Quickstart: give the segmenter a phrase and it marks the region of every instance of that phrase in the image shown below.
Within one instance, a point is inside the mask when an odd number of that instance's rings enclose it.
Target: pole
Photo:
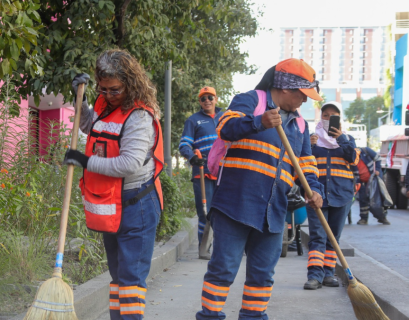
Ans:
[[[170,60],[166,63],[165,78],[165,112],[164,117],[165,115],[164,124],[164,160],[167,165],[166,172],[170,178],[172,175],[172,168],[171,145],[171,92],[172,70],[172,61]]]

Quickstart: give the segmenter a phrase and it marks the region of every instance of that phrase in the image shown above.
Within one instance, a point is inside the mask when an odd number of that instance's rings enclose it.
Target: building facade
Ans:
[[[342,104],[345,111],[356,98],[368,99],[376,96],[383,95],[385,88],[385,73],[387,42],[386,26],[366,27],[359,26],[357,27],[312,27],[282,28],[280,34],[281,60],[289,58],[297,58],[302,59],[311,65],[317,73],[316,77],[320,83],[320,87],[325,96],[327,101],[335,100]],[[318,110],[314,108],[311,99],[303,106],[302,113],[305,119],[310,122],[318,118]]]

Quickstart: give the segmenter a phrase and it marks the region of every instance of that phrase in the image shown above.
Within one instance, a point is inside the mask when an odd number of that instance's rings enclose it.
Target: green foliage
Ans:
[[[367,127],[368,136],[371,129],[378,127],[378,118],[383,115],[376,112],[378,110],[383,110],[384,105],[384,101],[383,97],[378,96],[365,100],[358,98],[350,104],[349,108],[344,112],[349,122],[356,124],[365,124]]]
[[[160,221],[157,228],[156,236],[158,240],[162,239],[166,236],[172,235],[180,229],[182,222],[183,217],[181,213],[181,200],[180,191],[175,181],[171,178],[163,171],[160,176],[160,180],[162,185],[163,195],[164,209],[161,216]]]
[[[116,0],[46,1],[32,0],[18,1],[0,0],[3,7],[2,19],[8,23],[1,23],[0,52],[3,58],[2,67],[15,83],[21,96],[33,95],[38,104],[45,88],[47,94],[55,94],[62,93],[67,101],[72,101],[71,82],[76,73],[85,72],[92,75],[94,71],[96,58],[105,49],[117,46],[129,50],[142,64],[151,78],[157,86],[160,105],[164,106],[164,81],[165,61],[173,60],[172,105],[172,144],[173,154],[177,151],[178,143],[187,114],[199,110],[197,95],[200,88],[205,85],[210,85],[215,87],[220,97],[220,106],[226,106],[226,100],[233,91],[232,84],[232,75],[237,72],[244,73],[254,73],[254,68],[246,64],[247,53],[241,52],[240,45],[244,37],[256,35],[257,23],[252,14],[249,0],[205,0],[201,1],[193,0],[142,0],[130,1]],[[92,79],[86,93],[90,102],[94,100],[95,94],[92,89],[94,84]]]

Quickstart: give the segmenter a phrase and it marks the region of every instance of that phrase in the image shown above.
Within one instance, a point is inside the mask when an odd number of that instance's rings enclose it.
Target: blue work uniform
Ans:
[[[221,139],[232,143],[225,157],[221,160],[222,166],[219,167],[218,182],[209,213],[214,232],[213,251],[204,280],[202,295],[202,310],[196,314],[196,320],[225,319],[225,315],[222,311],[230,286],[234,280],[242,260],[243,252],[247,254],[246,280],[244,286],[242,305],[238,319],[268,319],[266,311],[273,284],[274,268],[280,256],[282,245],[282,236],[287,208],[287,196],[297,177],[294,177],[294,169],[275,128],[265,129],[261,123],[262,115],[254,116],[254,111],[258,104],[258,96],[255,90],[235,96],[228,109],[220,119],[217,128],[217,134]],[[323,186],[318,181],[318,172],[315,159],[312,155],[307,123],[305,123],[305,131],[301,132],[296,120],[299,113],[282,113],[283,128],[312,190],[322,194]],[[276,109],[270,91],[266,91],[267,110]]]
[[[319,171],[319,181],[325,186],[325,198],[321,209],[336,240],[339,241],[348,211],[353,197],[354,189],[354,175],[350,166],[358,164],[360,151],[356,147],[353,137],[348,137],[343,133],[336,139],[339,147],[334,149],[330,149],[314,145],[312,148],[312,153],[316,158]],[[314,209],[307,205],[307,209],[310,239],[309,243],[308,272],[308,280],[314,279],[322,283],[324,278],[330,276],[334,276],[337,255],[332,245],[328,239],[323,227],[316,214]]]
[[[179,151],[183,157],[190,161],[191,158],[195,155],[193,150],[197,149],[201,152],[202,156],[205,160],[204,168],[205,180],[205,186],[207,209],[209,210],[216,183],[215,179],[211,179],[211,176],[207,166],[207,156],[213,144],[217,138],[216,127],[219,119],[223,113],[220,108],[216,107],[215,111],[215,115],[213,118],[206,113],[202,109],[188,118],[185,123],[179,146]],[[199,222],[198,225],[198,235],[199,245],[200,245],[206,223],[206,218],[203,209],[200,179],[200,170],[198,166],[193,166],[192,171],[192,179],[194,191],[196,209]]]

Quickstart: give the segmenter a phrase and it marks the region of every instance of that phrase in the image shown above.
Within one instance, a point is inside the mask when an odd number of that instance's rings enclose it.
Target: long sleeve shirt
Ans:
[[[151,150],[154,144],[156,135],[152,118],[145,110],[135,110],[129,117],[124,125],[123,132],[120,142],[120,154],[118,157],[108,158],[99,157],[95,155],[90,157],[87,166],[87,170],[108,176],[125,178],[124,185],[124,190],[129,189],[138,188],[153,177],[155,169],[155,164],[151,154]],[[87,99],[82,103],[82,109],[80,123],[80,128],[83,133],[88,135],[94,122],[97,118],[97,114],[88,106]],[[144,166],[145,160],[148,161]]]
[[[259,101],[256,90],[235,96],[228,109],[220,119],[216,132],[221,139],[232,143],[222,162],[223,166],[219,170],[219,184],[215,191],[212,201],[211,207],[216,208],[231,218],[256,229],[262,231],[264,223],[268,223],[269,232],[274,233],[282,232],[287,209],[287,196],[295,181],[299,183],[293,167],[275,128],[265,129],[261,123],[262,115],[253,116]],[[318,181],[318,172],[315,159],[312,155],[307,122],[305,125],[305,131],[301,132],[296,120],[300,115],[296,112],[291,112],[284,116],[283,127],[285,133],[311,188],[323,196],[323,186]],[[277,108],[272,99],[270,91],[266,92],[267,103],[266,110]]]
[[[358,165],[360,151],[356,149],[355,142],[351,136],[347,137],[344,133],[337,138],[338,148],[332,149],[323,148],[316,145],[312,147],[312,153],[316,158],[319,171],[319,181],[325,186],[325,198],[323,203],[323,207],[342,207],[352,200],[354,192],[354,174],[351,169],[351,165]]]

